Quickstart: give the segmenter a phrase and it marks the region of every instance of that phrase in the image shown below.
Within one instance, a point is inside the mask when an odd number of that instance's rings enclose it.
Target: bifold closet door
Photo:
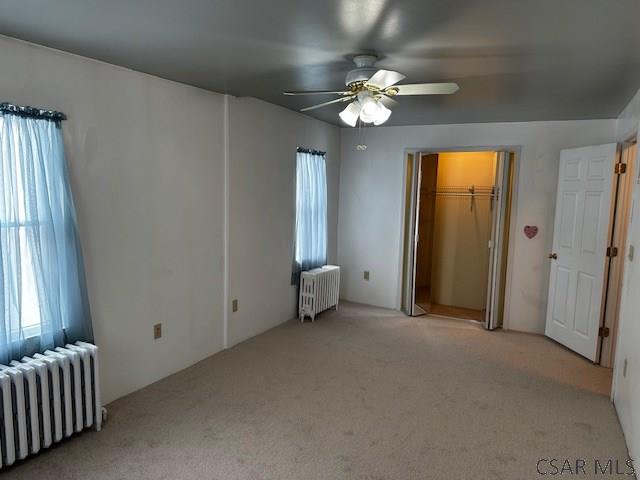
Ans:
[[[484,323],[486,329],[491,330],[502,326],[502,318],[500,304],[502,290],[504,286],[502,280],[507,263],[503,261],[503,256],[506,251],[507,229],[508,199],[509,195],[511,163],[510,152],[497,152],[496,165],[496,172],[492,210],[491,238],[489,242],[489,270],[487,294],[487,302]]]
[[[424,314],[416,304],[416,264],[418,248],[418,237],[420,234],[418,230],[418,220],[420,217],[420,182],[422,175],[422,153],[417,152],[409,155],[407,167],[411,174],[407,179],[408,196],[407,227],[405,241],[405,247],[407,252],[405,270],[407,290],[406,307],[406,314],[412,316]]]
[[[413,275],[415,258],[414,245],[415,226],[416,192],[414,183],[416,182],[416,157],[420,157],[415,153],[408,153],[406,159],[405,196],[405,201],[403,243],[403,267],[402,311],[408,315],[412,315],[415,295],[415,280]]]
[[[407,315],[414,316],[422,315],[426,313],[416,302],[416,287],[417,253],[419,238],[420,194],[422,171],[422,162],[423,152],[416,152],[407,154],[407,165],[405,205],[405,223],[404,242],[403,271],[404,271],[402,309]]]

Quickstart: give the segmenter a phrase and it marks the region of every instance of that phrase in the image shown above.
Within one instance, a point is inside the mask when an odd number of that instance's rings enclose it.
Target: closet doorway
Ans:
[[[421,152],[408,152],[406,160],[404,271],[402,306],[404,312],[412,316],[428,314],[481,322],[490,330],[502,326],[509,238],[509,225],[515,154],[508,151],[467,151]]]

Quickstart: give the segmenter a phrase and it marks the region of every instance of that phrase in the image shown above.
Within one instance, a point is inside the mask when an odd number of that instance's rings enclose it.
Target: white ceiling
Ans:
[[[462,89],[455,96],[402,97],[388,125],[607,118],[616,117],[640,85],[640,0],[313,0],[108,0],[23,0],[0,3],[0,33],[223,93],[256,97],[296,110],[317,100],[281,96],[282,90],[341,89],[353,54],[372,51],[383,57],[379,65],[408,74],[405,82],[457,81]],[[338,124],[338,105],[308,113],[318,118]]]

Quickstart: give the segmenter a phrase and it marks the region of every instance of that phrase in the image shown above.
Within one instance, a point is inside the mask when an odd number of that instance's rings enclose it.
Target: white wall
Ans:
[[[613,398],[626,439],[631,457],[637,460],[640,456],[640,316],[640,258],[638,254],[640,250],[640,189],[636,181],[633,196],[633,207],[628,241],[628,245],[633,245],[636,253],[634,261],[625,260],[625,267],[618,335],[614,379]],[[618,141],[624,141],[632,134],[637,132],[640,124],[640,91],[623,112],[618,122],[617,135]],[[636,170],[640,165],[640,154],[636,161]],[[626,376],[624,372],[625,359],[627,363]]]
[[[248,98],[236,98],[230,102],[230,196],[229,241],[230,299],[238,299],[238,312],[229,312],[229,346],[296,316],[296,288],[290,285],[294,249],[295,201],[295,171],[296,147],[301,146],[326,151],[328,192],[328,262],[336,262],[337,242],[338,196],[340,167],[340,129],[336,127],[259,100]]]
[[[69,119],[63,125],[67,155],[87,273],[88,286],[96,340],[101,350],[103,400],[107,402],[188,366],[222,348],[223,130],[223,96],[73,55],[0,37],[0,90],[4,101],[52,108],[65,112]],[[153,324],[163,323],[163,339],[153,341]]]
[[[0,100],[56,109],[65,112],[70,119],[62,124],[85,261],[96,342],[100,346],[103,401],[109,402],[186,367],[224,348],[225,236],[230,239],[231,294],[240,301],[240,312],[231,315],[230,337],[231,345],[295,316],[295,290],[289,285],[293,236],[295,148],[300,145],[327,150],[329,165],[329,235],[330,258],[335,261],[339,164],[339,128],[256,100],[228,98],[231,123],[226,123],[225,96],[96,61],[0,36]],[[225,232],[225,180],[231,188],[229,230]],[[162,322],[163,338],[153,341],[153,325]],[[231,169],[225,172],[225,146],[230,150]],[[230,130],[230,142],[226,142],[225,127]]]
[[[471,147],[517,146],[521,148],[516,193],[514,234],[511,256],[513,274],[510,283],[511,301],[505,313],[505,327],[516,330],[543,333],[549,269],[547,255],[551,245],[559,153],[559,149],[611,142],[615,137],[616,120],[594,120],[589,121],[539,122],[388,127],[365,130],[363,134],[354,129],[342,129],[339,227],[338,231],[339,263],[342,267],[342,296],[349,300],[392,308],[400,307],[402,208],[404,173],[404,149],[409,148],[441,149]],[[524,225],[537,225],[541,229],[539,235],[530,241],[523,235]],[[365,142],[368,148],[364,151],[357,151],[355,146]],[[370,281],[363,281],[363,270],[370,270]]]

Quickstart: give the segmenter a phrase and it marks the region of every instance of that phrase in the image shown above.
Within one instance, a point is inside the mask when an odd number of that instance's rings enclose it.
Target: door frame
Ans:
[[[513,182],[511,186],[511,209],[509,217],[509,241],[507,246],[507,255],[506,276],[503,309],[503,329],[509,329],[510,321],[511,289],[513,270],[513,262],[509,252],[513,252],[516,238],[518,193],[519,185],[520,160],[522,147],[518,145],[488,145],[484,146],[435,147],[431,146],[421,147],[408,147],[403,149],[402,199],[400,209],[401,227],[400,248],[398,259],[398,279],[400,287],[397,292],[396,305],[397,311],[402,309],[402,299],[404,280],[404,265],[405,247],[404,234],[406,226],[406,214],[407,184],[406,180],[407,174],[407,155],[416,153],[431,154],[450,152],[496,152],[503,151],[512,152],[514,156],[513,169]]]
[[[640,166],[637,157],[638,153],[637,132],[618,142],[617,162],[627,164],[627,171],[621,175],[617,175],[615,190],[612,197],[611,214],[609,225],[609,245],[618,249],[618,255],[609,258],[605,275],[601,320],[601,327],[609,328],[609,337],[599,337],[598,354],[598,364],[604,367],[613,368],[615,360],[621,301],[622,285],[628,246],[627,238],[631,212],[632,196],[636,182],[639,178]],[[625,158],[625,148],[632,148],[635,144],[636,156],[631,156],[632,151],[627,152],[629,156]]]

